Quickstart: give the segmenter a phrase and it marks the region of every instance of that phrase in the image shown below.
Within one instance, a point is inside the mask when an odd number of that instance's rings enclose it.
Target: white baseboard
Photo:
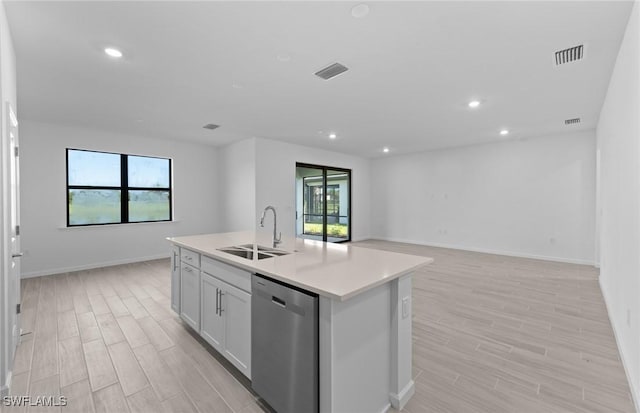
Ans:
[[[402,410],[406,405],[415,392],[415,382],[412,380],[410,380],[405,387],[401,390],[399,394],[390,394],[390,398],[391,404],[396,410]]]
[[[611,316],[609,295],[608,291],[602,283],[602,279],[603,278],[599,277],[599,283],[601,291],[603,296],[609,319],[611,325],[614,333],[614,336],[618,350],[627,379],[630,389],[635,409],[635,411],[640,413],[640,393],[639,389],[635,387],[632,381],[629,373],[628,366],[624,353],[620,345],[620,341],[618,331],[614,322]]]
[[[11,386],[12,376],[12,371],[9,371],[7,374],[6,384],[5,382],[0,388],[0,397],[3,397],[8,395]]]
[[[535,259],[549,261],[595,266],[595,261],[562,257],[549,256],[518,252],[471,247],[452,244],[448,244],[428,242],[406,239],[386,237],[372,236],[370,239],[419,245],[451,249],[499,255],[515,257]]]
[[[41,270],[23,273],[21,274],[21,278],[30,278],[48,275],[77,271],[85,270],[104,267],[147,261],[158,259],[169,258],[170,253],[156,255],[143,257],[130,258],[96,263],[87,264],[76,266]]]
[[[381,412],[378,413],[385,413],[389,412],[389,411],[392,407],[390,403],[387,403],[383,409],[379,411]]]

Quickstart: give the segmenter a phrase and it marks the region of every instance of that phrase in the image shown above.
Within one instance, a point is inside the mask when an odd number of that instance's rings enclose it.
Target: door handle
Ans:
[[[219,314],[220,318],[222,316],[223,308],[222,301],[222,297],[224,294],[222,290],[221,289],[219,293],[220,295],[220,303]]]
[[[18,258],[23,256],[25,254],[21,252],[18,253],[16,253],[12,254],[12,258]]]
[[[286,308],[286,302],[283,300],[275,296],[272,296],[272,302],[277,305],[283,308]]]
[[[219,313],[219,290],[220,289],[216,288],[216,315],[220,314]]]

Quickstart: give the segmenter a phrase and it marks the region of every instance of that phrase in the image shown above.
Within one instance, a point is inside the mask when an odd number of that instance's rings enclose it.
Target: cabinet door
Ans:
[[[222,312],[220,311],[221,305],[220,301],[224,283],[217,279],[203,272],[201,275],[201,313],[202,317],[200,335],[217,350],[223,352],[224,332],[225,319]]]
[[[222,298],[222,303],[223,317],[225,318],[224,349],[223,353],[225,357],[241,371],[246,376],[251,380],[251,295],[239,289],[228,284],[224,283],[225,287]]]
[[[180,248],[174,245],[172,249],[171,264],[172,271],[171,274],[171,307],[176,313],[180,314]]]
[[[201,330],[200,329],[200,271],[196,268],[184,263],[181,266],[181,277],[180,300],[181,304],[180,309],[180,314],[184,321],[197,331]]]

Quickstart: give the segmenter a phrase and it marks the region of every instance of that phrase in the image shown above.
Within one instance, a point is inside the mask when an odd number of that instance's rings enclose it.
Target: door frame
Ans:
[[[347,207],[348,213],[348,235],[347,239],[333,242],[338,243],[350,242],[352,238],[352,187],[353,181],[351,169],[306,163],[302,162],[296,162],[296,169],[299,167],[322,170],[323,182],[323,195],[325,198],[323,201],[323,228],[322,241],[327,243],[327,204],[326,200],[327,188],[327,171],[333,171],[348,173],[348,203]],[[302,215],[303,222],[302,224],[304,229],[304,211]]]
[[[9,300],[12,305],[10,314],[14,315],[12,330],[13,342],[12,355],[14,355],[21,338],[21,316],[18,308],[21,304],[21,261],[22,253],[20,229],[21,222],[20,205],[20,175],[19,132],[17,115],[9,101],[6,103],[9,121],[8,126],[8,132],[10,153],[9,154],[11,160],[10,165],[9,179],[10,187],[10,233],[12,238],[10,246],[11,248],[11,268],[10,273],[13,278],[9,283],[14,282],[13,291],[8,292],[15,294],[14,300]]]
[[[3,235],[0,239],[0,371],[0,395],[6,395],[12,379],[13,361],[16,349],[20,339],[20,321],[17,306],[20,302],[20,268],[18,260],[17,269],[13,269],[16,260],[19,246],[19,236],[14,225],[13,218],[19,223],[19,175],[18,158],[10,134],[14,134],[16,146],[18,148],[18,129],[17,118],[10,102],[5,100],[2,104],[2,127],[0,133],[0,157],[2,161],[0,171],[0,226]],[[16,189],[12,188],[12,178],[15,174]],[[11,238],[15,239],[17,247],[15,248]]]

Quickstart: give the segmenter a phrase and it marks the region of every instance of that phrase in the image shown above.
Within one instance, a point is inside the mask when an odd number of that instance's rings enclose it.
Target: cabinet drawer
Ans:
[[[181,271],[183,272],[185,271],[191,273],[198,273],[200,272],[199,268],[189,264],[187,264],[183,262],[181,265]]]
[[[200,266],[200,254],[196,252],[183,248],[181,248],[181,261],[197,268],[201,267]]]
[[[202,259],[202,271],[214,276],[223,281],[244,291],[251,292],[251,273],[213,259],[203,256]]]

